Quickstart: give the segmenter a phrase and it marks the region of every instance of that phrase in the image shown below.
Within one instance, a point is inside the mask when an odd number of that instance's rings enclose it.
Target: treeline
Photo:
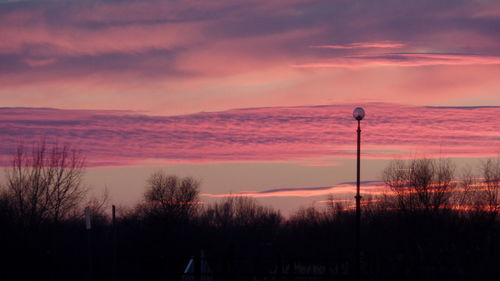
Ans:
[[[115,222],[107,212],[106,198],[88,198],[86,188],[82,183],[84,168],[83,156],[65,146],[49,146],[42,142],[32,148],[18,147],[1,187],[0,200],[0,236],[3,280],[182,280],[182,274],[190,258],[204,256],[217,280],[352,280],[352,260],[354,256],[354,210],[350,205],[331,196],[325,208],[302,208],[286,218],[273,208],[259,205],[254,199],[245,197],[229,197],[213,204],[200,204],[199,191],[200,183],[191,178],[181,178],[161,172],[153,173],[147,182],[142,202],[130,208],[118,208]],[[451,160],[412,159],[407,161],[395,160],[384,170],[383,178],[389,190],[386,194],[363,198],[362,213],[362,280],[497,280],[500,275],[499,259],[500,159],[485,161],[475,174],[469,169],[458,174]],[[87,205],[92,209],[92,229],[87,231],[83,209]]]

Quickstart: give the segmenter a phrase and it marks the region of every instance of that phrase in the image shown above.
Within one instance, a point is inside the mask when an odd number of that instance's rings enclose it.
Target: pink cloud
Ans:
[[[409,104],[498,104],[498,25],[494,17],[498,4],[436,3],[424,2],[410,5],[383,0],[376,5],[366,0],[358,4],[345,1],[259,1],[163,1],[153,0],[131,1],[55,1],[5,3],[0,10],[0,33],[3,39],[0,43],[0,98],[4,106],[43,106],[60,108],[129,109],[153,111],[157,114],[179,114],[254,106],[288,106],[348,102],[354,97],[359,100],[376,100]],[[409,15],[425,15],[425,20],[419,17]],[[431,69],[420,66],[441,67]],[[386,53],[397,49],[398,53]]]
[[[92,30],[61,26],[55,34],[48,26],[43,24],[32,26],[21,26],[14,28],[8,25],[0,27],[1,32],[5,41],[0,45],[0,53],[23,53],[31,46],[40,46],[36,48],[32,47],[24,56],[60,57],[69,56],[96,55],[104,53],[113,53],[117,52],[134,54],[154,49],[171,49],[185,45],[195,43],[203,38],[199,23],[191,23],[177,24],[173,23],[161,24],[151,26],[135,25],[129,25],[104,28],[98,32]]]
[[[342,45],[317,45],[311,46],[311,48],[324,49],[352,49],[373,48],[401,48],[405,46],[406,45],[402,43],[390,42],[363,42],[359,43],[353,43]]]
[[[90,165],[121,165],[140,164],[149,159],[170,162],[284,161],[316,162],[323,158],[350,158],[355,156],[355,124],[351,115],[352,109],[359,104],[301,107],[277,107],[245,109],[174,116],[147,116],[125,111],[60,110],[50,109],[8,108],[0,109],[0,132],[3,142],[1,154],[5,157],[11,153],[19,141],[27,142],[42,136],[64,143],[71,143],[85,153]],[[367,118],[363,121],[362,145],[364,158],[385,159],[416,152],[429,156],[435,155],[472,157],[491,156],[500,153],[500,111],[498,107],[426,107],[379,103],[366,103]]]
[[[500,64],[500,56],[494,56],[467,55],[457,54],[445,54],[423,53],[385,53],[387,54],[375,55],[357,55],[346,57],[341,57],[320,62],[292,65],[292,67],[299,68],[353,68],[377,66],[392,66],[413,67],[439,65],[495,65]]]
[[[204,193],[200,195],[204,197],[216,198],[234,196],[244,196],[257,198],[272,197],[310,197],[332,195],[339,197],[353,195],[355,191],[356,184],[351,182],[346,183],[341,183],[333,186],[325,187],[288,188],[284,188],[261,191],[244,191],[235,193],[215,194]],[[368,182],[363,182],[363,195],[379,195],[387,191],[383,182],[373,181]]]

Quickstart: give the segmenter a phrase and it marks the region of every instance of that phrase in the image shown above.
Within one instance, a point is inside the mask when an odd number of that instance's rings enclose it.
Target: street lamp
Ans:
[[[363,108],[358,107],[354,109],[353,114],[354,119],[357,120],[358,125],[357,130],[357,184],[355,200],[356,200],[356,227],[355,240],[356,238],[355,245],[355,280],[358,281],[360,280],[360,220],[361,212],[360,203],[361,199],[360,190],[360,139],[361,135],[360,122],[365,116],[365,112]]]

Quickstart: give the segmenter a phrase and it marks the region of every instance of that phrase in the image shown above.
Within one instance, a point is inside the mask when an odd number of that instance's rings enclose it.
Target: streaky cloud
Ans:
[[[355,55],[335,58],[320,62],[292,65],[295,68],[355,68],[376,66],[378,65],[408,67],[412,67],[438,65],[495,65],[500,64],[500,56],[490,56],[467,54],[416,53],[385,53],[387,54],[373,55]]]
[[[324,158],[351,158],[355,156],[355,123],[352,117],[352,109],[357,106],[365,107],[367,115],[363,123],[363,157],[374,159],[388,159],[398,155],[418,152],[432,157],[436,155],[470,157],[493,156],[500,153],[500,107],[473,107],[469,108],[412,106],[384,103],[367,103],[315,106],[289,107],[272,107],[167,116],[146,115],[131,111],[41,109],[33,108],[0,108],[0,135],[2,139],[1,158],[5,161],[20,142],[26,143],[42,137],[52,141],[71,144],[84,152],[90,165],[134,165],[152,160],[156,161],[197,163],[202,162],[244,162],[293,161],[305,163]]]
[[[259,198],[268,197],[309,197],[329,195],[334,195],[337,197],[347,196],[353,194],[355,189],[356,183],[354,182],[344,182],[332,186],[320,187],[285,188],[280,188],[261,191],[246,191],[234,193],[212,194],[207,193],[201,194],[201,196],[218,198],[220,197],[243,196]],[[360,183],[363,185],[363,194],[372,195],[380,194],[386,191],[384,183],[380,181],[364,181]]]
[[[52,0],[3,3],[0,8],[0,85],[0,99],[3,105],[44,106],[62,108],[104,108],[108,104],[114,109],[131,109],[154,111],[158,114],[176,114],[252,106],[298,105],[349,101],[352,96],[365,100],[379,100],[402,103],[429,104],[471,104],[476,100],[486,103],[498,104],[498,76],[500,33],[499,4],[494,1],[421,0],[408,5],[405,1],[383,0],[334,1],[276,0],[166,1],[160,0],[78,1]],[[428,71],[422,66],[440,66],[438,71]],[[469,96],[472,91],[478,97],[472,101]],[[173,109],[164,109],[171,104]]]
[[[500,106],[427,106],[428,108],[445,109],[466,109],[464,110],[471,109],[469,110],[478,109],[490,108],[493,109],[500,109]]]
[[[326,49],[352,49],[373,48],[401,48],[405,46],[406,45],[402,43],[390,42],[365,42],[361,43],[353,43],[342,45],[316,45],[310,46],[311,48]]]

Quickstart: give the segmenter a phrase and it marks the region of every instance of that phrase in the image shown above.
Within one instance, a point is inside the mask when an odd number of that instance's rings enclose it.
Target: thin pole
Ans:
[[[361,208],[360,203],[361,199],[360,190],[360,143],[361,133],[360,124],[360,120],[356,120],[358,121],[357,134],[357,180],[356,197],[355,195],[356,203],[356,227],[355,240],[356,238],[355,245],[355,280],[358,281],[360,280],[360,228]]]
[[[92,256],[92,252],[91,233],[91,229],[87,229],[87,239],[88,257],[88,280],[91,281],[93,280]]]
[[[113,262],[112,267],[113,265],[112,272],[112,280],[115,281],[117,280],[117,237],[116,222],[116,218],[115,209],[116,211],[115,205],[112,205],[112,226],[113,246]]]
[[[92,281],[93,277],[93,271],[92,267],[93,263],[92,258],[92,243],[91,239],[92,234],[91,230],[92,226],[91,227],[92,216],[90,207],[86,207],[84,211],[85,213],[85,225],[87,233],[87,244],[88,264],[88,281]]]

